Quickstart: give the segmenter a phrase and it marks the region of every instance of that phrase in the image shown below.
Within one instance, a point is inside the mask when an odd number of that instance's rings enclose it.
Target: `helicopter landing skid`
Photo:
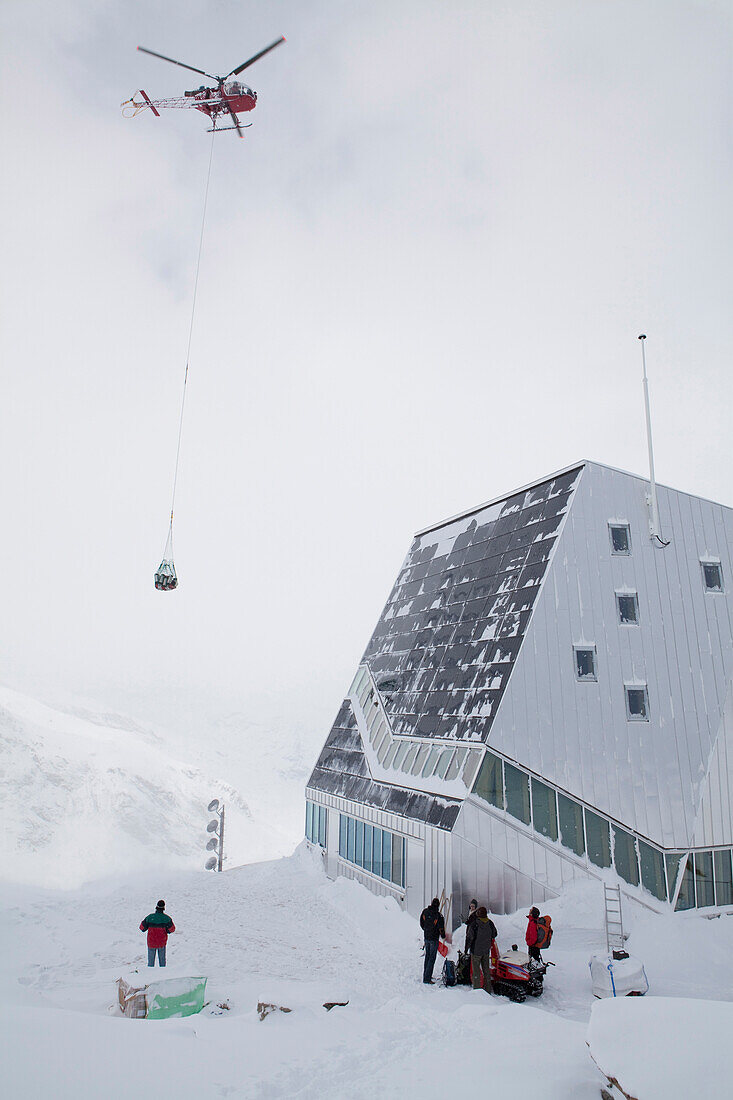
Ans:
[[[215,133],[223,132],[227,130],[235,130],[238,128],[235,126],[221,127],[214,126],[205,132],[210,133],[217,132]],[[252,123],[240,123],[240,128],[248,128],[252,126]]]

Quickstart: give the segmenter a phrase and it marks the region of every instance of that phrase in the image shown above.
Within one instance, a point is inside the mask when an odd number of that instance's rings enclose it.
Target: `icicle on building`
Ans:
[[[451,896],[455,922],[474,895],[498,913],[550,899],[573,879],[617,875],[624,890],[655,908],[733,908],[733,608],[733,509],[659,486],[659,521],[667,546],[650,537],[649,481],[591,462],[585,462],[417,534],[306,788],[306,836],[323,850],[328,874],[354,877],[377,893],[394,895],[414,914],[434,896]]]

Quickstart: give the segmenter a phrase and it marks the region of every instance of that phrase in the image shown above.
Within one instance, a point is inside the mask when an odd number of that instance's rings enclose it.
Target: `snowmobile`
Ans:
[[[542,995],[544,978],[548,967],[555,964],[542,960],[541,954],[539,961],[531,957],[526,952],[518,950],[517,945],[513,944],[511,950],[500,955],[492,953],[491,977],[493,991],[506,996],[516,1002],[523,1002],[527,996],[538,997]]]
[[[542,995],[544,978],[548,967],[555,964],[542,960],[538,961],[532,958],[525,952],[519,951],[517,945],[513,944],[511,950],[499,955],[495,942],[492,946],[490,971],[493,991],[498,994],[506,996],[518,1003],[525,1001],[527,996],[538,997]],[[471,956],[459,951],[459,959],[457,967],[457,984],[471,984]]]

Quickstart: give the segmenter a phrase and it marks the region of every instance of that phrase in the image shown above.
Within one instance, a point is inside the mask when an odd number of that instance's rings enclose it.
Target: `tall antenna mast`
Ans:
[[[659,527],[659,522],[654,464],[649,394],[648,380],[646,367],[645,350],[646,334],[639,334],[638,339],[641,343],[643,370],[643,382],[650,472],[650,492],[649,501],[651,514],[650,519],[650,537],[663,546],[669,545],[669,542],[662,539]]]

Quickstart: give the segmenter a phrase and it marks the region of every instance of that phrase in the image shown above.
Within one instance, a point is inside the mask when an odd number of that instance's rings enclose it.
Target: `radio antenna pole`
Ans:
[[[649,502],[651,514],[650,521],[650,537],[662,546],[668,546],[669,542],[662,539],[659,527],[658,509],[654,465],[650,408],[648,380],[646,367],[645,350],[646,334],[639,334],[638,339],[641,343],[643,370],[643,382],[650,474],[650,491]]]

